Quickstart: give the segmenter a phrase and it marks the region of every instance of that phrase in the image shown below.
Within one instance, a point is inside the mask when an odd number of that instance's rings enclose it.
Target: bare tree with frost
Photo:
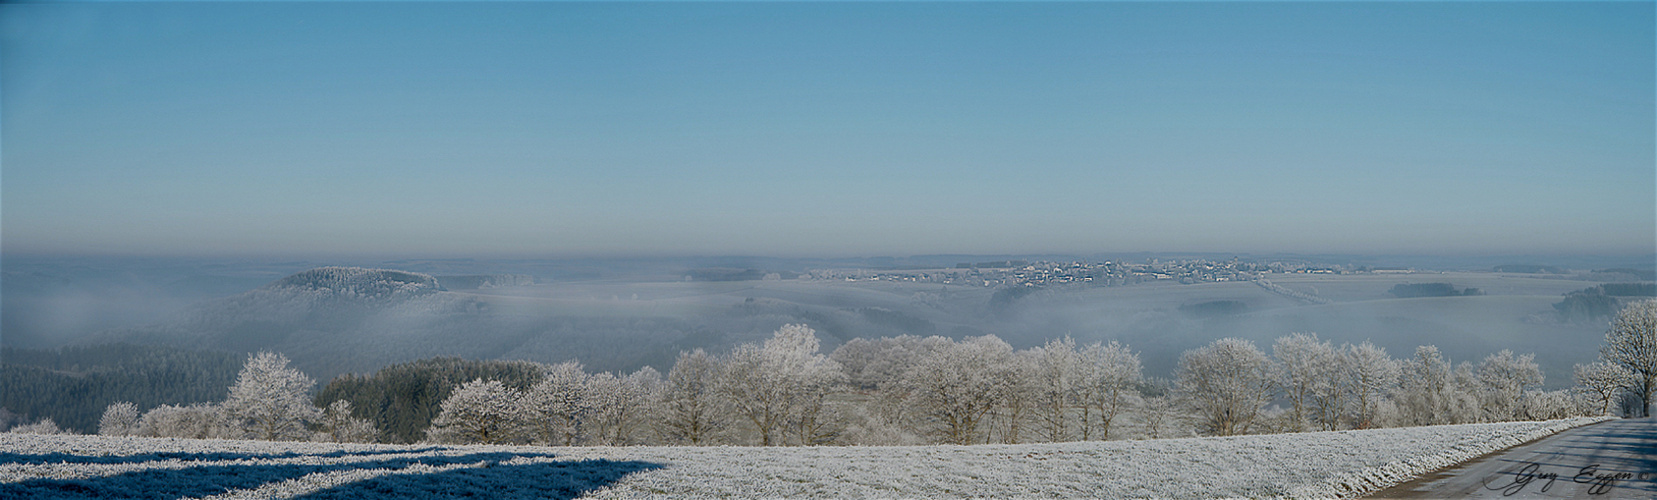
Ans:
[[[839,364],[823,355],[814,355],[801,365],[797,383],[802,389],[784,427],[784,434],[792,443],[806,446],[829,444],[836,441],[846,430],[847,418],[840,410],[829,403],[828,395],[847,381]],[[816,352],[816,339],[813,334],[808,351],[803,349],[798,352]]]
[[[1016,352],[1008,361],[1006,380],[1007,387],[995,408],[991,412],[990,428],[1002,444],[1016,444],[1022,442],[1023,425],[1027,419],[1031,409],[1037,405],[1038,394],[1040,390],[1035,374],[1037,370],[1037,362],[1031,351]]]
[[[1525,399],[1527,392],[1540,387],[1545,379],[1534,359],[1534,354],[1516,355],[1510,350],[1504,349],[1485,358],[1476,372],[1481,386],[1480,396],[1485,421],[1507,421],[1525,418]]]
[[[428,431],[427,439],[436,442],[466,444],[470,443],[491,444],[504,444],[518,442],[524,434],[524,421],[521,403],[522,395],[496,380],[477,379],[457,387],[440,405],[441,410]]]
[[[1353,426],[1359,429],[1366,429],[1376,425],[1382,404],[1389,403],[1385,397],[1397,386],[1400,374],[1399,363],[1388,355],[1384,349],[1366,341],[1356,346],[1347,346],[1344,355],[1350,366],[1353,385],[1354,403],[1352,418]]]
[[[1334,351],[1327,342],[1320,342],[1315,334],[1294,333],[1277,339],[1273,346],[1273,356],[1280,369],[1280,385],[1290,405],[1288,419],[1288,430],[1297,432],[1304,431],[1311,415],[1308,407],[1315,392],[1314,386],[1332,371]]]
[[[1337,430],[1341,425],[1344,415],[1358,391],[1358,361],[1353,354],[1353,348],[1349,343],[1338,349],[1327,342],[1321,342],[1314,351],[1318,361],[1308,400],[1308,408],[1311,412],[1312,420],[1318,424],[1321,430],[1330,431]]]
[[[897,381],[915,363],[951,343],[949,339],[937,336],[922,337],[911,335],[875,339],[855,338],[841,345],[830,357],[841,365],[852,387],[862,390],[880,390]]]
[[[788,359],[799,359],[789,364],[796,367],[791,383],[799,388],[793,404],[793,409],[788,412],[784,433],[793,443],[801,445],[816,445],[827,444],[838,438],[845,428],[844,416],[828,404],[827,396],[836,388],[846,383],[846,376],[838,363],[824,355],[817,353],[819,345],[814,331],[799,324],[800,334],[794,337],[798,342],[787,342]]]
[[[1206,432],[1223,436],[1247,433],[1264,406],[1271,400],[1276,379],[1276,369],[1272,361],[1250,341],[1237,338],[1226,338],[1217,340],[1206,346],[1183,353],[1180,359],[1177,378],[1177,389],[1185,401],[1194,409]]]
[[[893,410],[892,399],[884,397],[881,393],[863,405],[849,405],[843,408],[846,426],[837,441],[848,445],[866,446],[921,445],[927,443],[924,439],[907,430],[912,427],[901,423],[902,412]],[[895,419],[891,415],[899,415]]]
[[[67,432],[61,429],[51,418],[47,417],[40,420],[32,424],[20,425],[10,428],[7,432],[15,434],[26,434],[47,435],[66,434]]]
[[[535,442],[551,445],[573,446],[579,444],[586,431],[584,427],[596,404],[597,395],[593,391],[590,382],[592,376],[586,373],[579,362],[571,361],[554,365],[546,370],[543,379],[530,389],[524,397],[524,414],[531,420]]]
[[[1476,367],[1470,362],[1464,361],[1457,365],[1454,375],[1454,382],[1450,395],[1450,419],[1449,423],[1456,424],[1481,422],[1485,415],[1480,397],[1481,383],[1478,377]]]
[[[322,412],[311,403],[308,393],[315,384],[313,379],[299,371],[288,367],[289,360],[279,353],[261,352],[250,356],[222,407],[226,418],[248,438],[268,440],[299,440],[311,437],[306,425],[320,418]]]
[[[372,443],[378,439],[379,431],[371,420],[353,417],[352,404],[347,400],[342,399],[335,401],[326,408],[321,419],[322,429],[316,436],[318,441],[342,443]]]
[[[150,437],[168,437],[201,439],[214,438],[239,438],[244,436],[244,429],[234,425],[227,419],[221,406],[203,403],[198,403],[185,406],[162,405],[145,412],[139,422],[138,435]]]
[[[791,443],[804,446],[826,445],[837,442],[846,431],[848,426],[847,417],[840,409],[829,404],[827,400],[828,391],[808,395],[799,407],[798,411],[793,413],[784,429],[785,435]]]
[[[660,386],[660,375],[655,369],[647,366],[629,375],[619,377],[607,372],[591,377],[588,382],[593,400],[591,420],[593,435],[598,445],[617,446],[636,444],[641,440],[640,431],[648,423],[650,404]]]
[[[720,433],[726,426],[723,405],[716,392],[716,385],[719,374],[719,360],[700,349],[689,352],[682,352],[670,371],[658,396],[656,425],[658,433],[670,442],[697,445],[705,444]]]
[[[1450,363],[1443,358],[1436,346],[1418,346],[1414,356],[1402,363],[1400,367],[1400,382],[1395,399],[1407,425],[1431,425],[1451,423],[1451,411],[1455,388],[1454,374]]]
[[[108,406],[100,419],[99,434],[106,436],[126,436],[138,434],[140,414],[135,404],[128,402],[117,402]]]
[[[1647,299],[1630,304],[1620,311],[1607,333],[1601,351],[1601,359],[1620,366],[1630,372],[1633,378],[1628,387],[1639,400],[1639,417],[1649,417],[1653,394],[1657,391],[1657,299]]]
[[[1030,353],[1035,363],[1032,372],[1036,399],[1035,411],[1043,435],[1050,443],[1070,440],[1069,410],[1079,399],[1083,370],[1082,360],[1075,347],[1075,343],[1068,335],[1060,339],[1052,339],[1045,346],[1033,348]]]
[[[823,415],[824,397],[830,388],[845,381],[839,364],[818,352],[820,344],[813,330],[806,325],[784,325],[764,345],[744,344],[731,352],[723,366],[719,391],[733,410],[750,424],[764,446],[780,445],[788,426],[798,429],[816,426],[816,421],[801,421],[815,415]]]
[[[1517,412],[1516,420],[1551,420],[1584,415],[1588,414],[1581,403],[1581,393],[1568,390],[1543,391],[1539,390],[1527,390],[1523,396]]]
[[[1140,422],[1146,437],[1150,439],[1157,439],[1169,437],[1177,437],[1181,435],[1178,431],[1181,423],[1182,411],[1181,405],[1177,398],[1168,394],[1144,398],[1142,407],[1140,411]]]
[[[1602,360],[1589,364],[1578,364],[1574,366],[1575,381],[1585,389],[1589,398],[1598,408],[1597,415],[1608,415],[1613,402],[1623,389],[1631,385],[1634,379],[1633,374],[1621,365],[1614,364]]]
[[[727,357],[722,367],[719,388],[721,394],[736,413],[748,422],[759,436],[763,447],[780,443],[780,429],[786,423],[793,392],[776,372],[783,363],[764,348],[753,344],[744,344],[734,349]],[[783,335],[781,330],[774,335]]]
[[[1113,341],[1108,344],[1094,343],[1081,350],[1078,354],[1081,374],[1078,386],[1078,397],[1082,409],[1081,436],[1083,440],[1093,439],[1097,428],[1097,439],[1110,440],[1111,427],[1116,418],[1134,406],[1138,398],[1136,387],[1142,380],[1142,368],[1137,354],[1133,353],[1125,346]]]
[[[921,360],[905,374],[897,389],[916,416],[912,421],[918,432],[931,436],[938,442],[953,444],[972,444],[977,438],[986,415],[998,405],[1013,387],[1010,383],[1016,375],[1014,352],[1010,345],[992,335],[966,339],[948,346]]]

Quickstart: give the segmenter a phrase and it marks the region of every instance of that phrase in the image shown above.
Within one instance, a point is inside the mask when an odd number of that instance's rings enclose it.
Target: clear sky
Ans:
[[[724,254],[815,256],[1065,252],[1650,253],[1657,245],[1655,3],[260,3],[0,4],[0,249],[7,253],[186,255],[218,254],[601,255]]]

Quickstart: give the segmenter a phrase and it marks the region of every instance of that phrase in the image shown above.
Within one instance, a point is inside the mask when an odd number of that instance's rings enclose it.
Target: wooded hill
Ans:
[[[217,351],[202,351],[155,345],[106,344],[48,350],[33,350],[4,347],[0,354],[0,406],[30,422],[45,418],[52,418],[60,427],[80,433],[97,433],[100,416],[112,402],[129,401],[144,409],[166,404],[178,405],[223,400],[246,359],[246,354]]]

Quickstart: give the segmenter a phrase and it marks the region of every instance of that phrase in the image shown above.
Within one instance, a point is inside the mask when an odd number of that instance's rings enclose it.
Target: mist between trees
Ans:
[[[315,383],[277,353],[252,354],[223,403],[159,406],[142,413],[131,403],[110,404],[100,423],[100,434],[356,442],[410,440],[381,431],[389,424],[403,425],[426,442],[555,445],[865,445],[1014,443],[1249,434],[1548,419],[1601,414],[1644,416],[1657,381],[1657,299],[1626,306],[1608,330],[1600,361],[1575,367],[1576,388],[1546,392],[1534,355],[1501,350],[1477,362],[1454,363],[1429,344],[1398,360],[1371,343],[1334,345],[1308,332],[1279,337],[1267,352],[1246,339],[1225,338],[1183,353],[1173,381],[1142,377],[1138,355],[1118,343],[1081,345],[1066,337],[1021,352],[993,335],[961,339],[909,336],[851,340],[830,354],[821,354],[815,331],[804,325],[785,325],[763,344],[744,344],[721,356],[699,350],[682,353],[666,376],[649,367],[627,374],[586,372],[579,363],[428,361],[401,368],[400,383],[382,383],[373,387],[423,392],[425,398],[379,399],[371,408],[341,397],[316,406],[331,394],[367,398],[373,391],[326,388],[316,402],[308,395]],[[10,432],[59,433],[49,420],[15,428]],[[459,383],[455,374],[478,375]],[[444,370],[449,375],[420,378]]]

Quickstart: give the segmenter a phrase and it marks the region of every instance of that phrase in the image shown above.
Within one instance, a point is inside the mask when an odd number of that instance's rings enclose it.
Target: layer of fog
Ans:
[[[1084,342],[1118,340],[1141,353],[1148,376],[1168,376],[1180,353],[1221,337],[1245,337],[1263,346],[1290,332],[1314,332],[1337,343],[1371,341],[1404,358],[1418,345],[1438,345],[1453,361],[1476,361],[1501,349],[1536,353],[1551,386],[1568,385],[1571,364],[1592,360],[1606,325],[1550,321],[1544,316],[1561,294],[1596,284],[1558,275],[1543,279],[1481,273],[1454,275],[1417,274],[1357,279],[1279,281],[1296,290],[1332,298],[1334,305],[1306,305],[1249,283],[1154,284],[1041,291],[992,308],[993,289],[960,285],[816,282],[790,279],[722,282],[684,281],[694,270],[753,270],[785,272],[822,267],[946,267],[960,261],[990,260],[997,256],[930,256],[904,259],[795,260],[733,257],[691,259],[299,261],[120,259],[7,259],[0,291],[4,322],[0,341],[15,347],[47,347],[105,341],[155,342],[235,351],[280,350],[321,380],[345,372],[367,372],[390,363],[441,355],[557,362],[578,358],[593,370],[632,370],[648,364],[664,370],[679,351],[700,348],[718,351],[763,338],[785,323],[807,323],[818,331],[827,351],[856,336],[939,335],[955,338],[992,333],[1023,349],[1066,334]],[[397,269],[441,276],[523,275],[535,285],[453,289],[381,303],[322,305],[251,291],[300,270],[331,264]],[[1489,296],[1396,300],[1385,293],[1393,283],[1439,281],[1488,290]],[[1236,301],[1242,309],[1224,314],[1202,314],[1180,307],[1216,301]]]

